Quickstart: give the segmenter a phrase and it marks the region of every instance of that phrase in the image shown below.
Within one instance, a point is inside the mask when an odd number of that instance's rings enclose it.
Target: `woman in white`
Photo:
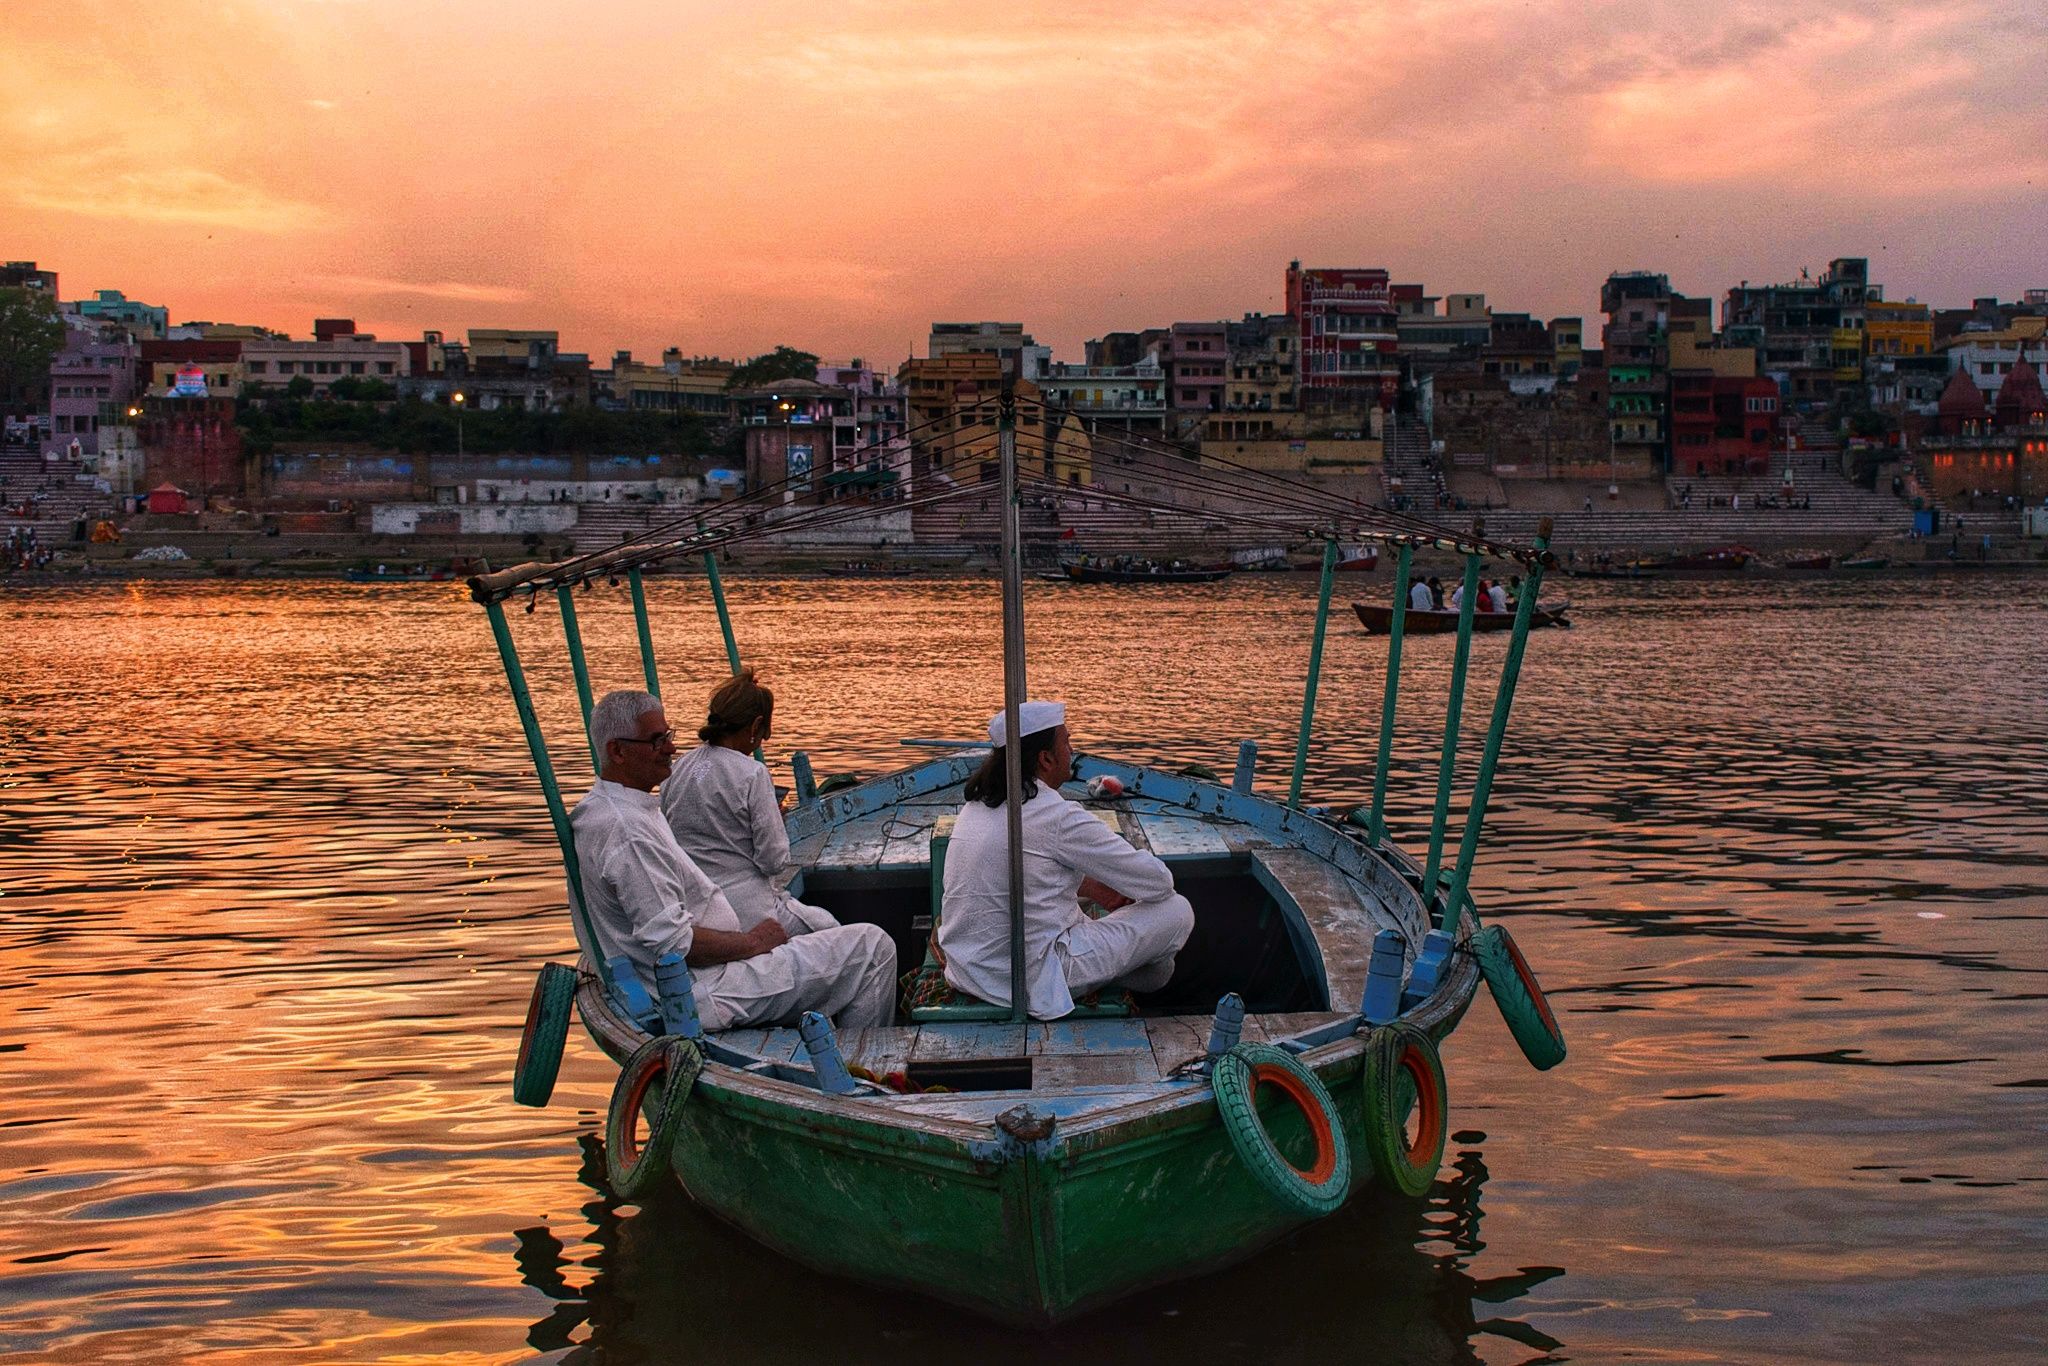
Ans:
[[[786,829],[768,770],[751,753],[770,737],[774,696],[748,668],[713,692],[706,721],[697,733],[702,744],[677,761],[669,778],[661,785],[661,808],[678,842],[694,862],[724,892],[746,931],[772,915],[791,936],[838,926],[828,911],[799,902],[786,889],[794,870]]]

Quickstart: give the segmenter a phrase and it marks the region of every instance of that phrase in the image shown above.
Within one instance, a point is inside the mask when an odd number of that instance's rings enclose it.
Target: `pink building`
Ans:
[[[1224,406],[1226,373],[1229,356],[1225,322],[1176,322],[1169,329],[1167,343],[1167,370],[1169,406],[1179,411],[1220,412]]]
[[[139,347],[122,332],[67,325],[65,345],[52,362],[50,373],[50,428],[43,444],[45,452],[67,452],[76,441],[81,455],[98,455],[100,424],[130,421],[124,413],[135,394]]]

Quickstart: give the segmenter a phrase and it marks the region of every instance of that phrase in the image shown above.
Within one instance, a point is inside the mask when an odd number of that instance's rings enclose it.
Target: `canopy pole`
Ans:
[[[715,550],[707,550],[704,555],[705,568],[720,626],[730,672],[736,677],[741,671],[741,660],[724,590]],[[765,765],[765,756],[761,747],[757,745],[753,752],[755,759]],[[704,522],[699,518],[699,531],[704,530]]]
[[[1467,556],[1460,603],[1458,634],[1449,693],[1437,788],[1425,870],[1421,889],[1425,906],[1434,906],[1452,786],[1481,560],[1476,552]]]
[[[500,602],[492,599],[485,606],[509,686],[562,853],[565,872],[571,891],[571,911],[576,917],[598,974],[609,988],[612,984],[608,965],[602,961],[601,947],[584,906],[580,872],[569,815],[564,805],[516,649]]]
[[[1412,546],[1404,541],[1398,550],[1377,758],[1368,829],[1374,845],[1383,844],[1387,837],[1384,815],[1399,686],[1399,671],[1410,585]]]
[[[1546,517],[1539,527],[1535,543],[1540,556],[1532,566],[1518,603],[1512,638],[1503,664],[1502,675],[1450,885],[1449,900],[1443,912],[1442,928],[1455,938],[1459,923],[1498,759],[1512,708],[1528,631],[1531,624],[1544,569],[1541,552],[1547,551],[1552,522]]]
[[[557,596],[561,611],[563,628],[575,680],[587,744],[593,705],[593,694],[571,586],[566,584],[557,588]],[[589,745],[594,774],[601,769],[601,758],[594,744]]]
[[[1301,720],[1287,803],[1290,808],[1299,809],[1300,799],[1309,747],[1338,549],[1336,539],[1326,539],[1322,567],[1319,597]]]
[[[627,571],[647,692],[656,697],[660,696],[655,657],[641,572],[637,566]]]
[[[1028,1019],[1023,873],[1023,751],[1020,714],[1026,691],[1022,596],[1021,538],[1016,443],[1014,391],[1006,380],[999,410],[999,442],[1002,502],[1001,540],[1003,611],[1005,799],[1008,843],[1008,897],[1011,934],[1010,953],[1011,1021],[1021,1023]]]

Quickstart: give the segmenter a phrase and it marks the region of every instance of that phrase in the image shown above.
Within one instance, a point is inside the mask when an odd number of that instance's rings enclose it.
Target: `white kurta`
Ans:
[[[698,928],[738,934],[747,928],[726,895],[677,842],[654,794],[600,779],[571,813],[585,902],[602,958],[624,954],[650,995],[656,995],[654,960],[671,951],[688,957]],[[874,925],[834,926],[813,934],[784,923],[795,938],[765,954],[691,970],[694,1001],[705,1029],[713,1031],[745,1025],[793,1023],[804,1009],[822,1010],[841,1028],[887,1025],[893,1016],[896,972],[894,946],[885,931]]]
[[[1434,597],[1427,582],[1417,581],[1412,584],[1409,591],[1409,607],[1413,610],[1429,611],[1434,609]]]
[[[1042,783],[1023,806],[1025,952],[1028,1012],[1037,1019],[1055,1019],[1075,1008],[1062,942],[1070,930],[1092,923],[1077,903],[1082,878],[1090,876],[1141,904],[1116,913],[1132,923],[1158,921],[1167,943],[1149,942],[1154,953],[1163,946],[1168,959],[1185,940],[1194,920],[1185,900],[1175,894],[1171,871],[1156,857],[1133,847],[1087,810]],[[1010,1004],[1010,933],[1007,812],[976,801],[967,803],[957,819],[946,857],[939,944],[946,960],[946,979],[957,989],[994,1004]]]
[[[601,959],[625,954],[650,995],[655,995],[654,964],[666,952],[689,955],[696,926],[738,934],[743,927],[727,898],[678,845],[653,794],[600,779],[571,812],[585,905]]]
[[[704,873],[724,891],[745,929],[775,915],[792,934],[834,928],[838,923],[827,911],[798,902],[785,888],[795,871],[785,825],[767,768],[746,753],[706,743],[678,759],[661,790],[660,806],[679,844]]]

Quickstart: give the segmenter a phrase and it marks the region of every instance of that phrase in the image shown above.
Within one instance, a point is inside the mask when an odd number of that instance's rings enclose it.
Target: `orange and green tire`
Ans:
[[[1533,1067],[1546,1071],[1564,1060],[1567,1048],[1554,1014],[1531,968],[1508,932],[1499,926],[1487,926],[1473,937],[1473,948],[1489,991],[1515,1040]]]
[[[613,1193],[622,1200],[636,1201],[645,1197],[670,1171],[670,1154],[685,1105],[703,1065],[701,1050],[692,1039],[657,1036],[642,1045],[626,1063],[614,1088],[607,1119],[606,1176]],[[639,1125],[644,1113],[649,1125],[644,1140],[639,1137]]]
[[[1410,1024],[1398,1021],[1376,1029],[1368,1036],[1365,1061],[1362,1126],[1367,1155],[1376,1176],[1393,1189],[1411,1198],[1426,1195],[1440,1166],[1447,1135],[1447,1088],[1437,1049],[1427,1033]],[[1417,1111],[1416,1133],[1411,1140],[1406,1131],[1410,1110]]]
[[[1307,1217],[1318,1218],[1335,1212],[1349,1195],[1352,1183],[1352,1160],[1335,1105],[1323,1084],[1291,1054],[1265,1044],[1241,1043],[1215,1061],[1211,1079],[1221,1117],[1241,1162],[1277,1201]],[[1269,1088],[1295,1106],[1306,1121],[1316,1151],[1307,1168],[1296,1167],[1279,1150],[1256,1107],[1260,1088]]]

